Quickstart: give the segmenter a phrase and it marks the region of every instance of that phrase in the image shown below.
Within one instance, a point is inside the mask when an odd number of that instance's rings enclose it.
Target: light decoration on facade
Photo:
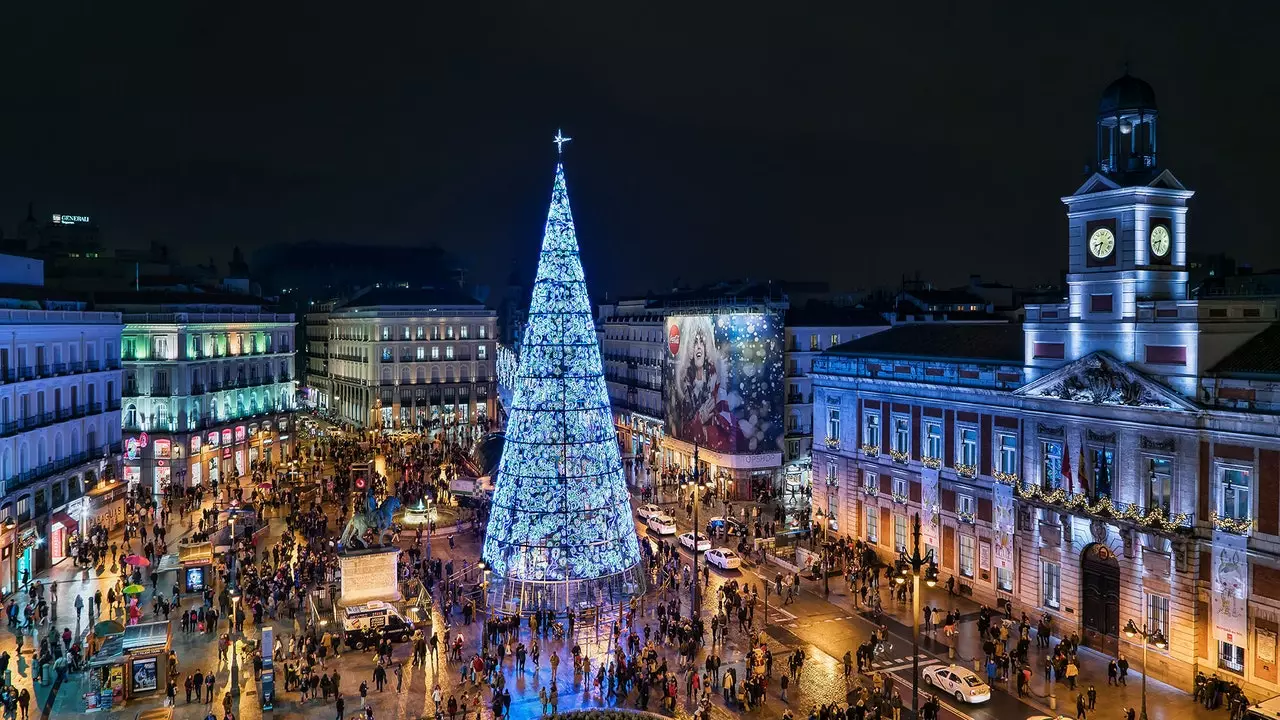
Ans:
[[[905,505],[908,503],[909,499],[907,496],[893,492],[892,497],[893,503]]]
[[[941,468],[942,464],[941,458],[928,456],[927,455],[922,457],[921,462],[924,467],[930,469],[937,470]]]
[[[482,556],[494,576],[521,583],[549,583],[601,579],[633,571],[641,563],[638,540],[625,486],[618,443],[561,163],[557,164],[553,193],[545,229],[524,338],[512,383],[513,397]]]
[[[1168,517],[1163,509],[1158,507],[1146,510],[1135,504],[1117,503],[1105,495],[1092,502],[1087,495],[1068,492],[1062,488],[1044,489],[1028,483],[1015,482],[1013,486],[1016,494],[1023,499],[1036,501],[1070,511],[1119,520],[1168,533],[1190,530],[1191,516],[1183,512]]]
[[[877,497],[879,493],[879,488],[873,485],[863,485],[862,490],[865,496],[870,497]]]
[[[962,522],[973,525],[976,524],[976,517],[975,513],[958,510],[956,514],[958,519]]]
[[[1019,475],[1016,473],[1008,473],[1000,471],[995,471],[993,474],[993,478],[999,483],[1010,486],[1016,486],[1019,481]]]
[[[860,448],[863,454],[870,457],[874,457],[878,456],[880,451],[879,446],[872,444],[863,444]]]
[[[905,464],[909,463],[910,456],[909,452],[890,449],[890,458],[896,463]]]
[[[825,440],[825,445],[827,449],[834,451],[839,451],[841,447],[841,443],[839,437],[827,437]]]
[[[1211,521],[1215,530],[1240,535],[1248,535],[1253,528],[1254,522],[1252,518],[1241,518],[1237,519],[1219,516],[1216,511],[1211,514]]]
[[[972,478],[976,477],[977,473],[977,469],[975,465],[958,462],[954,464],[954,471],[961,477]]]

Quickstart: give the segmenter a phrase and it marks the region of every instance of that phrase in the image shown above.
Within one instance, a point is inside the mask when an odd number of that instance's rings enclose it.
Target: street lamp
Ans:
[[[1142,720],[1147,720],[1146,691],[1146,682],[1148,673],[1147,656],[1148,647],[1153,646],[1160,650],[1167,648],[1168,644],[1163,632],[1158,628],[1149,629],[1145,624],[1139,629],[1133,619],[1129,619],[1124,629],[1125,637],[1131,639],[1139,636],[1142,640],[1142,676],[1141,699],[1142,704],[1140,718]]]
[[[913,518],[913,528],[912,533],[913,545],[909,556],[905,550],[900,551],[900,556],[897,562],[898,572],[895,581],[898,585],[904,585],[909,576],[913,583],[912,638],[913,642],[912,679],[912,717],[919,717],[918,687],[919,683],[919,648],[920,604],[920,582],[922,578],[929,587],[934,587],[938,579],[938,569],[931,550],[925,554],[921,555],[921,525],[920,516],[917,512]]]
[[[241,692],[240,683],[240,673],[238,661],[238,654],[239,644],[238,640],[232,640],[230,644],[230,651],[232,656],[230,672],[231,676],[231,680],[229,693],[234,697],[238,698]],[[230,623],[233,629],[235,626],[235,615],[240,596],[239,588],[234,587],[230,590],[231,604],[231,612]]]

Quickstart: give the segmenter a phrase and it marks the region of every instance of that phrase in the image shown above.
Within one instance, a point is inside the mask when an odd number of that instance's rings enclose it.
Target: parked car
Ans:
[[[648,528],[652,531],[660,535],[675,535],[677,531],[676,522],[674,518],[668,515],[662,513],[658,513],[648,516],[646,523]]]
[[[991,696],[991,689],[976,673],[964,667],[953,664],[948,666],[932,666],[920,671],[926,684],[932,686],[953,697],[959,702],[978,703],[988,701]]]
[[[711,544],[706,535],[699,534],[697,541],[697,552],[705,552],[711,549]],[[682,546],[691,549],[694,547],[694,534],[691,532],[680,534],[679,541]]]
[[[648,504],[640,506],[636,510],[636,514],[641,520],[646,520],[651,516],[655,514],[663,514],[663,509],[654,504]]]
[[[741,567],[741,557],[734,551],[728,548],[716,548],[706,552],[705,557],[708,564],[714,565],[723,570],[737,569]]]
[[[746,526],[742,523],[733,519],[716,516],[709,519],[707,523],[706,530],[708,535],[716,535],[723,531],[728,535],[741,536],[747,536]]]

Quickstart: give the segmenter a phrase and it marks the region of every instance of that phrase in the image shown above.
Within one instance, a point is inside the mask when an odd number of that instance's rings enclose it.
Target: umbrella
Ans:
[[[146,558],[135,554],[131,554],[125,558],[125,563],[131,566],[146,567],[152,563]]]
[[[94,634],[99,637],[117,634],[124,632],[124,626],[116,620],[105,620],[97,623],[94,627]]]
[[[142,593],[145,589],[142,585],[136,584],[129,584],[124,587],[123,592],[126,594],[138,594]]]

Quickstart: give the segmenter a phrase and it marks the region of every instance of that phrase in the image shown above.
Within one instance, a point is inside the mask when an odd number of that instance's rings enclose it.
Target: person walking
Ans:
[[[1077,720],[1087,720],[1086,702],[1083,694],[1077,694]]]
[[[1129,663],[1123,654],[1120,654],[1117,662],[1119,674],[1118,679],[1120,685],[1127,685],[1127,675],[1129,668]]]
[[[403,674],[402,664],[396,664],[394,668],[394,674],[396,678],[396,691],[398,694],[402,692]]]
[[[1088,706],[1088,710],[1094,710],[1096,705],[1097,691],[1093,684],[1091,683],[1088,688],[1087,692]]]
[[[338,697],[336,703],[336,720],[344,720],[345,701],[340,697]]]
[[[1108,685],[1118,685],[1118,662],[1113,657],[1108,664]]]
[[[367,681],[362,681],[359,687],[359,692],[361,699],[361,709],[367,706],[368,685]]]

